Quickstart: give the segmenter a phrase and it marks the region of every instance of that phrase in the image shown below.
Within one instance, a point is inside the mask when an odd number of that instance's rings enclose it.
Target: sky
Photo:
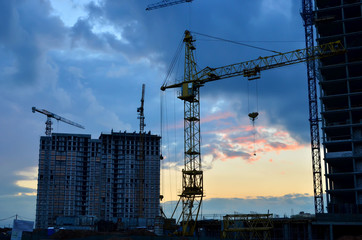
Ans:
[[[172,211],[181,189],[181,171],[183,164],[183,102],[177,98],[177,90],[160,91],[185,30],[190,30],[196,41],[196,61],[199,69],[222,66],[273,54],[270,50],[283,52],[304,48],[304,29],[300,14],[301,2],[286,0],[225,1],[201,0],[146,12],[146,6],[158,0],[121,1],[117,0],[15,0],[0,2],[0,107],[2,111],[0,118],[0,178],[0,207],[0,226],[9,225],[15,213],[26,220],[35,220],[36,188],[39,144],[39,138],[44,135],[46,116],[31,112],[32,106],[52,112],[85,126],[85,130],[54,121],[53,132],[90,134],[97,139],[102,132],[119,131],[139,131],[136,108],[140,106],[142,83],[146,84],[145,99],[145,130],[162,136],[162,149],[161,192],[165,197],[163,202],[166,214]],[[302,211],[314,213],[308,113],[308,102],[306,72],[304,63],[261,72],[261,79],[249,82],[242,76],[208,83],[201,90],[201,147],[204,176],[205,199],[202,212],[206,214],[229,214],[235,212],[252,212],[288,215]],[[182,80],[184,58],[182,52],[168,81]],[[248,113],[258,111],[260,117],[253,123],[248,117]],[[243,43],[238,44],[207,37],[206,35]]]

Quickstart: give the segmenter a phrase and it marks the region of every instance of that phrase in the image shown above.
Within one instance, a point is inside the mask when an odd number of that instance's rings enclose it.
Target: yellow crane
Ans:
[[[184,101],[184,167],[182,171],[182,193],[178,196],[180,197],[172,216],[172,218],[180,202],[182,201],[182,211],[180,216],[178,222],[182,219],[181,223],[182,227],[182,235],[187,236],[193,235],[204,195],[203,182],[203,174],[201,161],[200,142],[200,94],[199,90],[205,83],[237,76],[243,76],[251,80],[259,78],[261,71],[313,60],[331,56],[345,52],[345,49],[340,41],[323,44],[312,48],[300,49],[284,53],[277,54],[252,60],[215,68],[207,67],[197,72],[195,59],[193,53],[195,49],[194,43],[195,41],[190,32],[186,29],[183,41],[185,44],[185,55],[184,76],[183,81],[169,84],[166,81],[161,87],[162,92],[170,88],[182,88],[178,98]]]

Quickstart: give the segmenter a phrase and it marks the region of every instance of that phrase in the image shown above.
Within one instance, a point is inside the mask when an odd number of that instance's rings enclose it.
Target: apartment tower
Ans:
[[[68,134],[54,133],[50,136],[41,136],[40,141],[37,202],[36,211],[36,228],[44,228],[56,226],[58,217],[89,217],[93,219],[124,223],[125,226],[152,226],[155,218],[159,213],[160,177],[160,137],[156,135],[123,132],[113,132],[109,134],[101,134],[99,139],[91,139],[91,135],[79,134]]]
[[[358,0],[315,0],[315,24],[317,32],[317,43],[320,44],[340,40],[347,50],[344,54],[334,57],[321,59],[319,63],[321,96],[321,109],[325,167],[327,207],[328,213],[335,214],[362,214],[362,208],[362,17],[362,2]]]
[[[160,207],[160,137],[149,133],[142,136],[138,133],[116,132],[109,134],[101,134],[100,138],[102,146],[101,187],[101,207],[100,218],[110,221],[121,220],[126,224],[134,225],[137,220],[139,226],[146,226],[153,225],[155,217],[159,215]],[[143,138],[143,143],[139,142]]]
[[[91,135],[77,134],[67,134],[53,133],[52,136],[42,136],[40,140],[38,182],[36,212],[36,228],[45,228],[55,226],[57,217],[66,216],[98,216],[100,211],[100,187],[101,147],[100,140],[91,139]]]

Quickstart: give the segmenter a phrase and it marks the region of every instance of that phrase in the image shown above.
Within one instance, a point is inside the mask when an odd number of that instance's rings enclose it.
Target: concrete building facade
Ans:
[[[102,143],[102,165],[101,169],[102,173],[102,185],[101,196],[102,200],[100,217],[105,220],[112,221],[120,218],[123,222],[132,221],[127,224],[134,224],[138,221],[137,225],[144,226],[153,224],[155,217],[159,215],[160,205],[159,201],[160,193],[160,136],[148,134],[143,134],[142,139],[139,133],[113,132],[110,134],[101,134],[100,139]],[[144,139],[143,145],[139,140]]]
[[[113,132],[109,134],[103,134],[97,139],[92,139],[91,135],[79,134],[68,134],[54,133],[50,136],[41,136],[40,141],[37,200],[36,213],[36,228],[45,228],[55,226],[59,217],[88,217],[92,219],[111,221],[131,222],[137,225],[152,225],[155,217],[159,215],[160,175],[160,137],[149,133],[140,135],[139,133],[117,133]],[[143,144],[140,144],[140,139],[144,139]]]
[[[55,225],[57,216],[82,216],[86,215],[93,216],[98,216],[100,209],[99,203],[101,152],[100,140],[91,139],[91,135],[71,134],[55,134],[51,136],[42,136],[40,140],[38,182],[36,216],[36,228],[45,228]]]
[[[362,208],[362,2],[358,0],[316,0],[315,23],[317,34],[317,43],[321,44],[333,41],[340,40],[346,48],[346,53],[338,56],[323,59],[319,61],[321,97],[321,109],[326,180],[327,206],[328,213],[337,214],[362,214]]]

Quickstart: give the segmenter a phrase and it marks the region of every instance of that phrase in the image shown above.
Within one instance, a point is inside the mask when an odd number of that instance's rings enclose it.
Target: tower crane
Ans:
[[[84,126],[81,125],[72,121],[57,115],[44,109],[37,109],[36,107],[32,107],[32,111],[33,113],[38,112],[47,116],[47,119],[45,123],[46,125],[46,129],[45,133],[47,136],[51,136],[52,124],[51,118],[53,118],[59,121],[61,121],[74,126],[84,129]]]
[[[322,180],[321,156],[320,153],[320,139],[319,128],[318,107],[317,85],[316,76],[316,70],[315,61],[307,61],[307,72],[309,105],[309,118],[310,124],[311,146],[312,161],[313,179],[314,196],[315,214],[324,213],[323,189]],[[314,18],[313,5],[312,0],[302,0],[302,10],[301,15],[304,21],[305,37],[306,49],[313,49],[314,45],[314,28],[313,30]],[[314,54],[311,50],[309,54]]]
[[[146,125],[144,122],[145,117],[144,114],[144,102],[145,88],[145,84],[142,84],[142,91],[141,102],[141,106],[138,108],[137,109],[138,115],[139,113],[138,119],[140,119],[140,132],[144,132],[144,128]]]
[[[148,5],[146,9],[147,11],[156,9],[170,6],[182,3],[188,2],[192,2],[194,0],[163,0],[163,1]]]
[[[327,57],[342,53],[346,50],[340,41],[333,42],[310,48],[296,50],[265,57],[260,57],[257,59],[224,66],[215,68],[207,67],[198,72],[196,68],[196,64],[193,52],[196,49],[194,45],[195,41],[190,32],[186,30],[184,38],[185,48],[185,56],[184,77],[183,81],[170,84],[166,82],[160,87],[162,91],[172,88],[182,88],[178,98],[184,101],[184,167],[182,171],[182,191],[178,203],[176,209],[182,200],[182,211],[178,223],[182,217],[182,236],[193,235],[204,195],[203,184],[203,174],[201,160],[200,143],[200,94],[199,90],[205,83],[237,76],[243,76],[251,80],[259,78],[261,71]],[[172,215],[173,216],[176,210],[175,209]]]
[[[142,88],[141,105],[137,110],[138,114],[139,114],[138,118],[140,121],[140,131],[138,155],[137,158],[139,162],[139,166],[138,191],[138,214],[139,218],[143,218],[144,216],[144,192],[145,170],[145,164],[144,143],[144,128],[146,125],[144,122],[145,117],[144,114],[144,102],[145,88],[145,84],[142,84]]]

